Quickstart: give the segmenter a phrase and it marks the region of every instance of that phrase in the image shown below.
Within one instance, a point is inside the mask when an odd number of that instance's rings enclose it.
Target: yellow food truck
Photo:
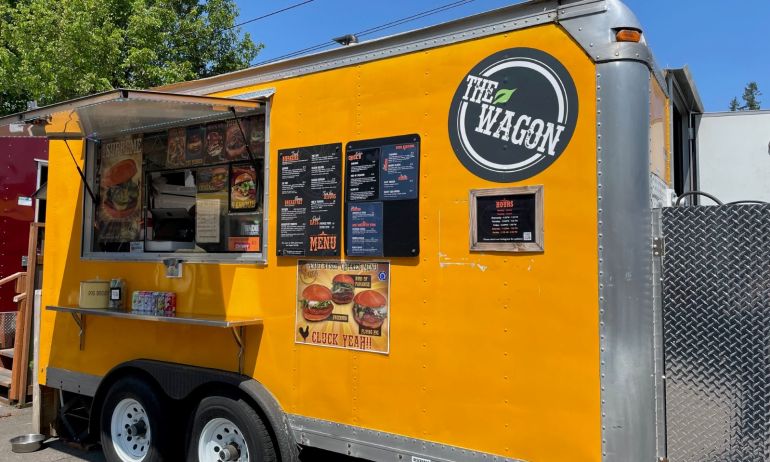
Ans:
[[[12,132],[48,137],[50,154],[38,364],[43,431],[73,431],[84,441],[100,440],[108,461],[294,461],[303,446],[379,461],[655,461],[665,456],[659,323],[660,286],[655,277],[653,209],[665,203],[672,185],[668,86],[632,13],[617,0],[573,1],[536,0],[418,30],[150,91],[116,90],[2,118],[0,123]]]

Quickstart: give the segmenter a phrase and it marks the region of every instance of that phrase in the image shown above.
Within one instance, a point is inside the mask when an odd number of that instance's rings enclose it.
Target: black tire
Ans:
[[[199,462],[198,455],[198,445],[204,428],[209,421],[219,418],[227,419],[240,429],[247,446],[249,455],[249,462],[276,462],[278,458],[270,433],[258,413],[244,400],[236,397],[231,398],[223,396],[211,396],[205,398],[201,401],[192,417],[192,430],[190,436],[187,458],[188,462]]]
[[[178,457],[174,458],[170,452],[173,436],[170,430],[171,422],[164,421],[167,414],[168,406],[164,399],[147,383],[137,378],[127,377],[113,384],[107,393],[103,404],[100,419],[100,438],[103,451],[108,462],[122,462],[126,459],[120,457],[114,447],[111,432],[112,416],[120,402],[126,399],[132,399],[138,402],[144,408],[148,426],[151,432],[148,448],[142,462],[163,462],[180,459]]]

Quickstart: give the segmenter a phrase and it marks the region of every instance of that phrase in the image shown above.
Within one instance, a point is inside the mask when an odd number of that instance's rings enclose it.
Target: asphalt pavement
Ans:
[[[105,462],[106,460],[101,450],[98,446],[89,451],[73,447],[57,439],[51,439],[45,442],[44,448],[33,453],[19,454],[12,452],[9,440],[16,436],[32,433],[32,407],[21,409],[0,404],[0,461],[24,461],[47,462],[72,461]],[[354,462],[363,460],[350,458],[340,455],[318,450],[304,450],[299,459],[303,462],[318,462],[332,460],[343,462]]]

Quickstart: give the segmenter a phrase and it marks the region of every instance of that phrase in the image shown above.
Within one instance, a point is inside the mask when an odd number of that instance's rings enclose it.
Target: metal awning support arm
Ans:
[[[246,136],[236,112],[235,107],[230,106],[230,110],[233,115],[233,117],[237,124],[240,132],[243,138],[248,156],[251,163],[255,170],[255,173],[259,171],[256,159],[251,151],[249,144],[250,144],[248,139]]]
[[[96,196],[90,187],[83,171],[79,165],[69,144],[67,138],[63,139],[68,151],[78,172],[85,187],[94,204],[98,204],[98,200]],[[67,126],[71,120],[72,115],[74,114],[75,110],[70,111],[70,119],[68,119],[64,126],[64,132],[66,133]]]
[[[94,204],[98,204],[98,200],[97,196],[96,196],[88,183],[84,173],[74,156],[73,152],[69,145],[67,139],[63,139],[64,142],[67,148],[75,166],[85,187],[87,192],[91,198]]]

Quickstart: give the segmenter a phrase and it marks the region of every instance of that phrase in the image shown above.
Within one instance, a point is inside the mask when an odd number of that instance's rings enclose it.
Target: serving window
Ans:
[[[90,169],[88,173],[96,201],[85,198],[93,204],[86,208],[84,241],[85,257],[140,259],[162,258],[169,253],[188,254],[185,258],[192,260],[261,260],[265,246],[265,188],[266,117],[263,111],[247,117],[234,117],[155,131],[103,139],[89,144]],[[205,259],[204,254],[218,254]]]

